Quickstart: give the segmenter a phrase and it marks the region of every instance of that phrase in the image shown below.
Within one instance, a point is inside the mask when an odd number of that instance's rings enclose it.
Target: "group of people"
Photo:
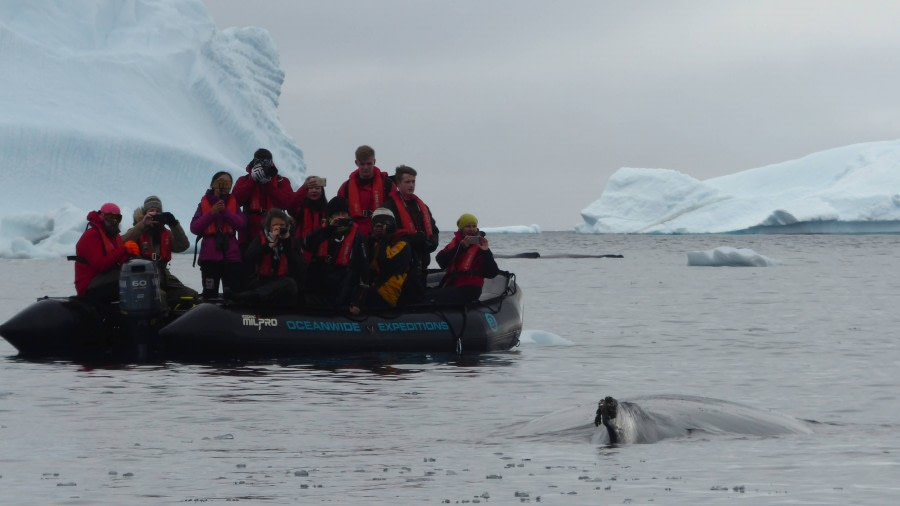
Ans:
[[[493,278],[500,272],[491,252],[488,239],[479,231],[477,217],[467,213],[460,216],[452,239],[434,258],[445,274],[436,288],[425,285],[432,254],[438,249],[439,230],[428,206],[415,194],[417,170],[401,164],[392,176],[376,167],[375,152],[370,146],[360,146],[355,153],[356,168],[330,200],[325,196],[326,179],[310,175],[295,191],[287,177],[280,175],[269,150],[259,149],[236,182],[227,170],[214,173],[190,223],[190,232],[200,239],[199,258],[203,290],[201,294],[186,286],[166,268],[173,255],[187,250],[191,244],[179,221],[169,212],[164,212],[161,198],[151,195],[134,212],[132,228],[120,234],[121,212],[117,204],[107,203],[88,214],[86,230],[76,245],[75,283],[77,294],[103,303],[118,299],[118,279],[121,266],[132,257],[155,261],[160,277],[160,286],[169,306],[221,297],[238,303],[325,308],[351,314],[418,303],[462,304],[479,299],[485,278]]]

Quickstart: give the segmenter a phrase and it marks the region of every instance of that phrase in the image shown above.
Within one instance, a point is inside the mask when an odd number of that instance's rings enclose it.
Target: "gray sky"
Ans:
[[[479,217],[481,227],[539,223],[543,230],[568,230],[581,221],[579,212],[599,197],[610,175],[621,166],[671,168],[704,179],[796,158],[812,152],[854,143],[900,138],[900,1],[738,1],[464,0],[296,1],[204,0],[219,27],[258,26],[267,29],[277,43],[286,76],[279,109],[280,121],[304,152],[310,174],[328,177],[330,197],[353,168],[353,150],[362,143],[375,147],[378,167],[391,172],[401,163],[419,170],[417,193],[430,205],[442,230],[453,230],[458,215],[468,211]]]

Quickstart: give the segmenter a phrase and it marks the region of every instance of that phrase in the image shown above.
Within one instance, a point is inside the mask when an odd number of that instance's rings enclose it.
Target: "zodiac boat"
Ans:
[[[504,273],[486,281],[480,300],[463,306],[422,304],[355,316],[335,314],[327,311],[270,309],[229,304],[223,301],[202,303],[189,309],[160,314],[158,290],[153,282],[141,283],[141,276],[156,280],[152,262],[133,260],[123,268],[119,305],[101,308],[79,297],[45,297],[27,307],[0,326],[0,335],[18,350],[19,356],[31,358],[113,358],[122,360],[171,359],[200,360],[295,357],[313,353],[356,353],[373,352],[474,353],[509,350],[518,344],[523,324],[523,299],[514,274]],[[132,285],[139,287],[136,294],[131,289]]]

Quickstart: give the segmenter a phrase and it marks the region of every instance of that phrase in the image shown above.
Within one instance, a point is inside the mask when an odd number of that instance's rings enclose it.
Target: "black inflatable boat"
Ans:
[[[19,356],[31,358],[68,358],[132,360],[161,359],[207,360],[257,358],[288,358],[314,353],[414,352],[435,353],[443,352],[472,353],[509,350],[518,344],[523,324],[523,299],[514,274],[505,273],[486,281],[481,299],[465,306],[440,306],[424,304],[359,316],[339,315],[322,311],[301,311],[269,310],[221,303],[204,303],[184,311],[176,311],[162,316],[152,309],[153,295],[126,293],[133,281],[122,283],[121,305],[101,308],[77,297],[42,298],[0,325],[0,335],[19,351]],[[131,262],[124,278],[136,269],[152,271],[152,265]]]

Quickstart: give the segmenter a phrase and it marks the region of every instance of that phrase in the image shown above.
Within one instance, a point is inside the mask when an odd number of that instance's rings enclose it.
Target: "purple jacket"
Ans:
[[[193,234],[203,237],[200,248],[199,257],[199,262],[210,261],[240,262],[242,260],[237,238],[237,232],[243,230],[248,221],[242,212],[229,210],[227,206],[224,210],[215,215],[211,212],[203,213],[203,205],[201,200],[191,221],[190,229]],[[223,251],[219,248],[215,235],[207,235],[207,230],[212,223],[220,228],[229,223],[234,231],[222,240],[228,242]],[[220,200],[210,188],[204,196],[212,206]],[[225,198],[226,203],[234,197],[230,195]]]

